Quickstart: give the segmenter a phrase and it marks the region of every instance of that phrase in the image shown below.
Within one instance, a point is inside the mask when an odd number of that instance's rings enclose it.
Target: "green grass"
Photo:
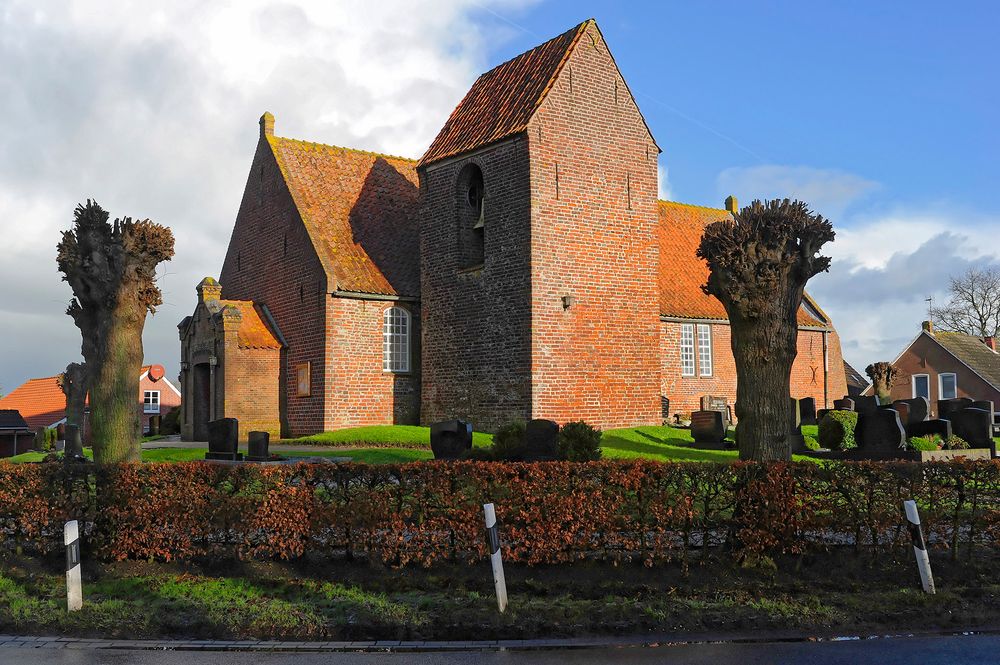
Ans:
[[[732,462],[738,460],[738,451],[734,449],[728,450],[706,450],[691,447],[694,441],[689,430],[664,426],[640,426],[642,427],[614,429],[605,431],[602,440],[602,456],[611,459],[648,459],[663,461]],[[794,461],[814,461],[808,456],[792,455]]]
[[[281,440],[278,444],[301,444],[352,447],[365,447],[365,444],[379,444],[407,448],[430,448],[430,427],[399,425],[385,425],[383,426],[369,426],[349,428],[316,434],[298,438]],[[473,446],[484,447],[492,444],[492,433],[473,432]]]

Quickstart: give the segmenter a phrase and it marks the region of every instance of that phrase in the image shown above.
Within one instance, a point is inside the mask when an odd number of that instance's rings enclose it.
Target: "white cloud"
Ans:
[[[834,169],[822,169],[805,166],[762,165],[751,167],[737,167],[727,168],[718,175],[716,183],[719,197],[735,195],[740,202],[749,202],[754,199],[790,198],[805,201],[814,210],[835,221],[849,206],[880,187],[878,183],[854,174]]]
[[[673,195],[671,185],[669,179],[669,171],[667,167],[661,160],[658,165],[658,197],[660,200],[671,201],[673,200]]]
[[[484,36],[475,20],[475,0],[400,0],[320,2],[174,2],[153,8],[149,3],[11,0],[0,6],[0,113],[5,126],[0,145],[0,243],[7,257],[0,264],[0,308],[5,322],[0,355],[0,386],[8,391],[27,377],[56,372],[78,357],[79,333],[63,312],[70,293],[55,269],[55,246],[77,203],[93,197],[114,216],[149,217],[174,229],[177,257],[163,267],[164,306],[147,324],[144,343],[148,360],[165,363],[171,376],[176,374],[179,349],[175,324],[193,308],[195,283],[220,269],[258,133],[257,118],[266,109],[276,114],[279,135],[419,157],[477,74],[486,67],[489,42],[511,35],[505,28]]]

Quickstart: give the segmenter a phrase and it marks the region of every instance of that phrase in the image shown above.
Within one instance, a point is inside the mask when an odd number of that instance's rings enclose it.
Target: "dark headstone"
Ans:
[[[717,396],[705,395],[700,398],[701,411],[717,411],[723,414],[723,425],[726,429],[731,423],[730,407],[726,398]]]
[[[248,433],[248,447],[247,460],[260,462],[265,461],[269,461],[269,433],[261,431],[252,431]]]
[[[971,407],[949,413],[949,418],[952,425],[953,433],[967,442],[971,448],[987,448],[991,450],[991,455],[995,455],[996,449],[995,442],[992,437],[992,413],[983,409],[977,409]]]
[[[855,411],[855,399],[848,397],[842,399],[834,400],[833,405],[833,410]]]
[[[894,409],[899,415],[901,423],[904,425],[904,429],[908,425],[910,416],[909,410],[910,412],[909,404],[899,401],[892,404],[890,408]]]
[[[952,433],[952,423],[948,420],[934,419],[932,420],[926,420],[912,423],[906,426],[906,432],[908,437],[926,437],[932,435],[937,435],[946,440]]]
[[[901,456],[906,448],[906,433],[897,412],[892,409],[876,409],[859,413],[858,422],[855,431],[855,437],[859,447],[855,453],[858,457],[872,459],[888,459]]]
[[[793,452],[798,452],[805,449],[805,442],[801,430],[801,401],[794,398],[790,398],[791,414],[789,424],[789,431],[790,447]]]
[[[811,397],[806,397],[798,400],[800,423],[802,425],[812,426],[818,424],[815,399]]]
[[[900,414],[905,427],[915,423],[925,421],[929,416],[929,401],[923,397],[916,398],[897,400],[893,402],[893,406]],[[906,417],[903,416],[903,404],[906,408]]]
[[[826,415],[831,411],[836,409],[818,409],[816,416],[817,424],[821,422]]]
[[[64,460],[68,462],[83,459],[83,450],[82,439],[79,425],[67,424],[65,428],[65,435]]]
[[[434,454],[434,458],[440,460],[454,460],[459,458],[472,447],[472,424],[459,420],[450,420],[437,423],[431,425],[430,430],[431,447]]]
[[[991,419],[993,418],[995,413],[994,409],[994,405],[993,401],[989,400],[978,400],[971,403],[971,408],[981,409],[987,411],[991,414]]]
[[[670,421],[670,399],[661,395],[661,416],[663,424],[668,424]]]
[[[558,441],[559,425],[552,420],[534,419],[527,423],[525,430],[525,450],[524,457],[525,461],[532,461],[555,460],[558,455]]]
[[[690,430],[695,443],[710,444],[721,444],[727,435],[722,412],[715,410],[703,410],[692,413]]]
[[[239,433],[238,420],[234,418],[220,418],[207,423],[209,435],[209,449],[205,456],[205,460],[226,460],[235,461],[242,460],[243,455],[238,452]]]
[[[938,400],[937,405],[937,417],[940,419],[949,419],[949,415],[955,411],[973,406],[973,400],[966,398],[953,398],[955,399]]]
[[[859,396],[853,399],[855,403],[854,410],[860,413],[865,413],[877,410],[878,406],[879,406],[877,397],[872,396]]]

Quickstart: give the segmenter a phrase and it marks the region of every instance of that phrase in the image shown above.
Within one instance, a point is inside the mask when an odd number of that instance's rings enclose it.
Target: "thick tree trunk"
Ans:
[[[131,290],[124,288],[119,294],[118,304],[108,324],[106,352],[98,375],[91,376],[91,412],[95,459],[98,463],[112,463],[126,461],[141,461],[141,412],[137,385],[143,358],[142,334],[147,310]]]
[[[737,396],[735,411],[738,420],[737,437],[740,459],[747,460],[770,461],[790,460],[791,456],[791,431],[792,411],[790,399],[790,373],[796,355],[797,326],[794,316],[790,321],[787,314],[788,306],[781,301],[787,299],[796,300],[796,289],[776,299],[770,306],[776,310],[773,315],[747,320],[736,317],[731,323],[731,343],[737,370]],[[797,309],[796,305],[790,309],[794,313]],[[798,302],[802,291],[798,290]]]

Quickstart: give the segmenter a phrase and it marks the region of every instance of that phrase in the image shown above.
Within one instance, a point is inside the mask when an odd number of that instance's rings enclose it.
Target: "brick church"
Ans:
[[[593,19],[481,75],[419,161],[274,136],[274,118],[266,112],[260,121],[260,137],[219,280],[202,280],[194,313],[180,324],[185,438],[204,438],[206,421],[223,416],[240,418],[243,434],[253,428],[292,436],[366,424],[421,423],[462,416],[484,431],[514,419],[584,420],[604,428],[661,423],[668,413],[696,411],[702,394],[735,398],[736,375],[726,314],[720,303],[700,290],[709,273],[695,254],[705,224],[728,218],[735,201],[720,210],[657,200],[657,144]],[[847,392],[839,340],[830,320],[808,296],[799,313],[798,355],[793,370],[793,394],[827,405]]]

